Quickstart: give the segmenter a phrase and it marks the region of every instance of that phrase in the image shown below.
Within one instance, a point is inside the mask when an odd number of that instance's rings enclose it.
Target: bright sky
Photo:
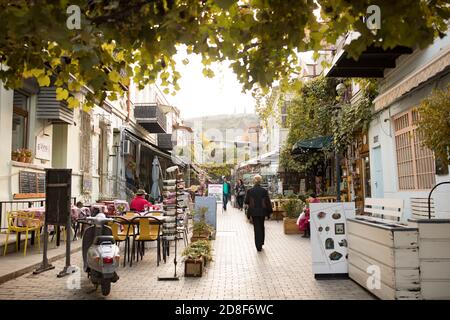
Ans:
[[[196,117],[222,114],[245,113],[254,113],[255,101],[250,92],[243,94],[241,85],[227,62],[213,64],[211,67],[215,74],[215,78],[207,78],[202,74],[203,66],[201,62],[201,57],[197,55],[189,55],[181,48],[175,58],[177,62],[177,70],[181,73],[181,78],[179,81],[180,89],[175,96],[169,95],[165,95],[171,104],[179,108],[181,112],[181,117],[186,119]],[[189,64],[185,65],[181,61],[186,58],[189,60]]]

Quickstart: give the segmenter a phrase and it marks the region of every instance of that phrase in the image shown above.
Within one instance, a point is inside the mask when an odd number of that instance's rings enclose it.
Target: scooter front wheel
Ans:
[[[102,280],[101,285],[101,290],[103,295],[106,296],[110,294],[111,288],[111,283],[110,279],[106,279],[108,280]]]

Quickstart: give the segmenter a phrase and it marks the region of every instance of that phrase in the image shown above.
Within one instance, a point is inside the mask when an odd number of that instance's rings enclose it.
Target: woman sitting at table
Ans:
[[[136,193],[135,198],[131,201],[130,205],[130,209],[133,211],[141,212],[145,211],[146,207],[152,206],[151,205],[151,203],[146,200],[145,197],[146,193],[145,190],[141,189],[138,189]]]

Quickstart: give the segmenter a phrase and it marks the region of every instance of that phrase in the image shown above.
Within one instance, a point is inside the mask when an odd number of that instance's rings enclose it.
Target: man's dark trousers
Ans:
[[[225,194],[224,192],[223,197],[223,209],[225,210],[227,209],[227,205],[229,198],[229,194]]]
[[[255,243],[256,248],[259,250],[261,249],[263,244],[264,244],[265,234],[265,230],[264,226],[265,216],[252,216],[253,224],[254,227]]]

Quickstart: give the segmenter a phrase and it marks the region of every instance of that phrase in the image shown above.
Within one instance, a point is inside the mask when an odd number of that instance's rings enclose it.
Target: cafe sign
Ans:
[[[46,136],[45,135],[41,136],[37,136],[36,139],[35,158],[38,159],[51,161],[51,144],[52,140],[50,136]]]

